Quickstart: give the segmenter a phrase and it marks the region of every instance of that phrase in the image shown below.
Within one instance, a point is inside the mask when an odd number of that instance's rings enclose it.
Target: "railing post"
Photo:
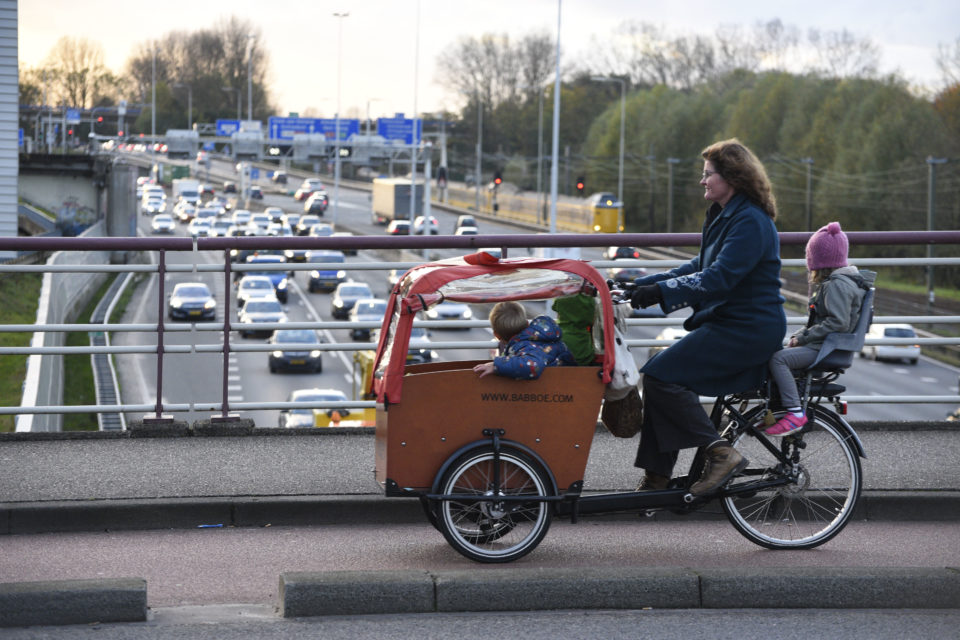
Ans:
[[[158,301],[157,340],[157,365],[156,388],[156,402],[155,415],[145,415],[143,419],[144,423],[173,423],[173,415],[162,415],[162,386],[164,347],[165,287],[164,289],[166,266],[164,249],[159,249],[158,276]]]
[[[230,318],[231,299],[230,298],[232,269],[231,271],[230,250],[228,247],[224,252],[224,304],[223,313],[224,317],[222,363],[222,404],[221,415],[211,417],[211,422],[225,422],[239,419],[239,414],[229,414],[228,386],[229,382],[229,370],[230,336],[231,329]]]

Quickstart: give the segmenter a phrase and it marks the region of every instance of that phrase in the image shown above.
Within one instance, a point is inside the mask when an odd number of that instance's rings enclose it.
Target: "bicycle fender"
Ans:
[[[435,476],[431,489],[431,493],[435,494],[439,493],[441,480],[450,466],[463,455],[473,450],[491,446],[493,440],[478,440],[461,447],[448,457],[441,466]],[[546,472],[554,495],[559,495],[557,484],[553,472],[541,457],[529,447],[518,442],[506,439],[500,439],[500,449],[510,448],[518,451],[528,456]]]

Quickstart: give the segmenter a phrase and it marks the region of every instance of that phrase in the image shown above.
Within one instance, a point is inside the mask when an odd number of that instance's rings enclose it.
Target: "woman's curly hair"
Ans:
[[[777,214],[776,202],[769,179],[763,165],[753,153],[735,137],[709,145],[701,153],[703,158],[710,161],[714,168],[735,191],[743,194],[767,213],[775,221]]]

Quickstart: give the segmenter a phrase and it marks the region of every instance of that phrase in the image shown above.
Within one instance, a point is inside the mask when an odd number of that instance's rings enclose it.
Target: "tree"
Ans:
[[[871,77],[876,75],[880,56],[879,48],[868,38],[858,39],[846,29],[839,31],[821,31],[811,28],[808,33],[808,42],[816,51],[818,62],[817,70],[831,77]]]
[[[60,103],[73,107],[90,108],[100,99],[102,95],[115,87],[116,81],[103,62],[104,54],[101,46],[86,39],[66,36],[58,41],[48,55],[44,68],[47,72],[47,80],[50,84],[50,96],[48,100],[51,104]]]
[[[936,58],[936,63],[941,73],[944,85],[950,86],[960,84],[960,36],[953,43],[947,44],[942,43],[938,45],[938,52]]]

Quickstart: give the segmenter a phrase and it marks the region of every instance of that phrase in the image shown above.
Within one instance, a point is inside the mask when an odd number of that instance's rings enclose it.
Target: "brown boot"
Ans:
[[[670,478],[665,476],[648,471],[645,471],[644,477],[639,483],[636,490],[639,491],[662,490],[668,489],[667,488]]]
[[[720,440],[710,445],[706,450],[704,468],[699,480],[691,486],[690,493],[696,496],[703,496],[714,492],[723,486],[726,482],[744,469],[750,463],[726,441]]]

